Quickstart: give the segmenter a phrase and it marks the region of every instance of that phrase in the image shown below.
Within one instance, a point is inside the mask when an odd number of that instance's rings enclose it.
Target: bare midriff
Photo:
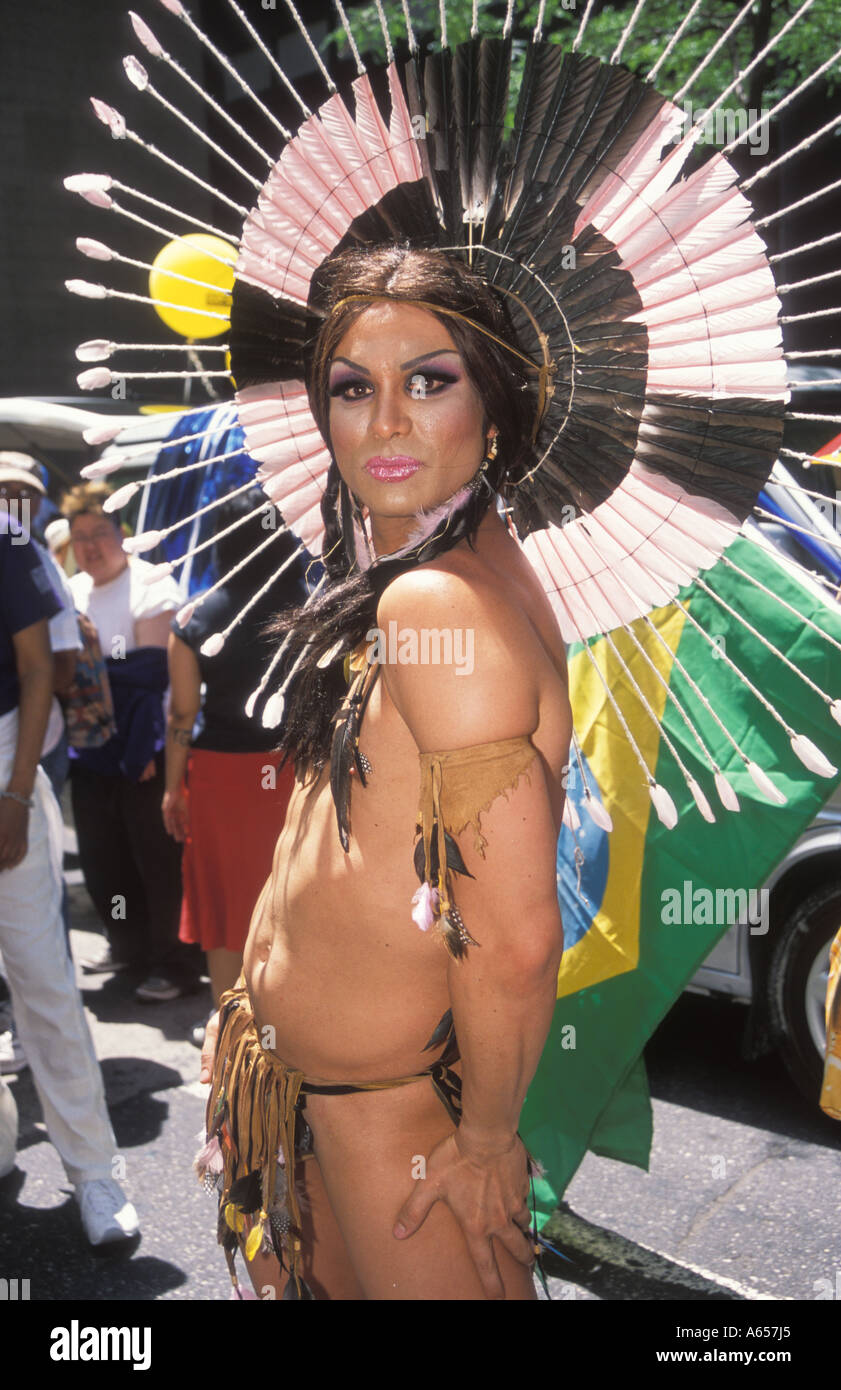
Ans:
[[[378,680],[364,722],[359,746],[373,766],[365,788],[352,776],[350,850],[346,854],[340,843],[327,767],[315,784],[296,783],[274,855],[272,873],[255,908],[245,954],[245,977],[258,1025],[274,1027],[274,1052],[308,1076],[347,1081],[376,1080],[410,1074],[428,1065],[432,1055],[422,1051],[437,1023],[449,1006],[446,979],[448,953],[436,935],[422,933],[411,919],[411,897],[419,885],[412,861],[419,781],[418,751]]]

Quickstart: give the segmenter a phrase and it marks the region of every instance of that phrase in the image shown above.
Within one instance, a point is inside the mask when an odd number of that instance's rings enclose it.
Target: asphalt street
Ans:
[[[841,1173],[841,1128],[801,1098],[774,1056],[750,1063],[739,1061],[740,1007],[684,995],[646,1051],[656,1122],[650,1172],[588,1155],[573,1180],[552,1233],[572,1262],[547,1261],[553,1300],[802,1301],[841,1296],[841,1232],[837,1218]],[[189,1040],[191,1027],[210,1010],[210,990],[166,1004],[136,1004],[127,976],[86,977],[79,974],[118,1143],[124,1187],[139,1212],[143,1232],[136,1247],[119,1255],[93,1255],[84,1241],[74,1200],[40,1118],[40,1106],[28,1070],[8,1078],[21,1114],[17,1167],[0,1185],[0,1278],[28,1279],[30,1300],[228,1300],[230,1285],[223,1257],[215,1244],[214,1200],[203,1193],[190,1168],[203,1120],[205,1089],[197,1084],[199,1053]],[[93,909],[82,885],[70,887],[75,960],[100,946]]]

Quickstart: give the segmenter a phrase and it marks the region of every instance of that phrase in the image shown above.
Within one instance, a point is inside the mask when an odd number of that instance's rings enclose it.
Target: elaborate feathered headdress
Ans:
[[[580,52],[593,3],[588,4],[570,52],[542,34],[543,4],[529,43],[516,103],[511,101],[512,2],[501,37],[482,37],[475,12],[471,39],[451,49],[442,4],[440,50],[419,44],[404,2],[407,43],[396,52],[381,4],[377,4],[387,53],[386,70],[366,70],[341,3],[336,4],[358,70],[350,92],[337,89],[293,3],[286,0],[327,88],[317,111],[309,108],[236,1],[227,2],[302,115],[297,131],[287,129],[177,0],[160,0],[251,99],[276,132],[275,147],[267,151],[180,66],[142,18],[130,17],[145,52],[198,92],[227,123],[241,153],[212,147],[234,169],[249,207],[208,184],[137,134],[114,107],[94,98],[94,111],[116,139],[134,141],[215,198],[221,227],[201,221],[105,174],[81,174],[65,182],[93,203],[171,239],[197,228],[236,244],[229,342],[237,412],[262,485],[303,547],[318,556],[323,535],[322,498],[331,456],[312,416],[305,383],[306,355],[318,314],[324,264],[342,248],[394,242],[460,254],[502,294],[537,374],[540,398],[534,464],[520,481],[508,512],[569,642],[608,633],[675,599],[681,587],[718,559],[757,507],[756,498],[781,454],[788,407],[781,298],[800,285],[778,284],[760,231],[790,208],[755,223],[749,195],[752,186],[838,124],[840,117],[741,181],[727,156],[754,131],[751,126],[696,168],[690,160],[706,109],[696,125],[653,85],[661,64],[698,9],[697,1],[645,81],[619,63],[645,0],[640,0],[609,63]],[[673,802],[648,767],[613,691],[607,691],[638,757],[657,814],[668,826],[678,818]],[[157,88],[134,55],[124,61],[129,80],[207,140],[206,134]],[[820,777],[836,772],[818,748],[781,719],[797,757]],[[721,106],[809,8],[806,0],[710,108]],[[760,119],[771,120],[837,59],[837,53]],[[104,360],[123,346],[95,342],[78,349],[83,360]],[[111,384],[111,369],[94,366],[78,378],[84,388]],[[739,750],[745,765],[764,794],[776,796],[766,772]],[[121,258],[97,241],[81,240],[79,250],[101,260]],[[701,787],[687,777],[694,800],[707,819],[715,818]],[[102,297],[118,292],[73,280],[70,290]],[[629,687],[651,718],[661,722],[629,672]],[[724,805],[733,805],[726,779],[718,767],[714,779]],[[283,692],[266,706],[265,722],[279,719]],[[832,716],[841,724],[841,701],[821,689]],[[127,542],[134,551],[152,547],[156,533]],[[751,8],[747,4],[718,42],[725,43]],[[791,475],[777,472],[778,486],[797,491]],[[587,800],[601,824],[610,821],[603,807]],[[119,507],[135,484],[111,499]],[[261,684],[270,683],[280,651]]]

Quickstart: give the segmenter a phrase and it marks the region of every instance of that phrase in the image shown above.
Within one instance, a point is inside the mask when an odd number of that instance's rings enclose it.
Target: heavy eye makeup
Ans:
[[[449,366],[432,365],[421,368],[415,367],[406,373],[405,387],[409,395],[415,399],[437,394],[450,385],[457,384],[462,378],[461,373]],[[350,403],[363,399],[373,386],[370,379],[345,368],[336,370],[330,379],[329,392],[330,399],[342,399]]]

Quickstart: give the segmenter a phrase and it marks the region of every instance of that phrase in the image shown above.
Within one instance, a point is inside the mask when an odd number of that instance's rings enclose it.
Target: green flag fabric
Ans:
[[[841,608],[756,541],[739,535],[716,565],[678,593],[691,617],[671,605],[648,615],[665,646],[642,618],[631,627],[663,681],[623,630],[611,634],[630,677],[603,636],[569,649],[570,695],[588,785],[614,821],[610,832],[596,824],[585,808],[584,783],[576,759],[571,760],[566,794],[581,818],[575,833],[565,824],[558,844],[558,887],[566,940],[552,1028],[522,1113],[520,1133],[547,1173],[537,1185],[539,1211],[544,1218],[554,1209],[587,1150],[648,1168],[653,1120],[641,1049],[708,953],[743,909],[751,932],[768,931],[767,902],[760,886],[836,787],[841,770],[828,777],[809,770],[791,749],[791,733],[808,737],[837,769],[841,769],[841,731],[824,699],[786,663],[785,657],[833,700],[841,694],[840,651],[808,625],[807,619],[841,643]],[[652,806],[647,781],[595,666],[596,662],[655,778],[670,794],[679,813],[678,825],[668,830]],[[716,790],[712,767],[663,683],[679,703],[738,797],[739,811],[725,809]],[[786,797],[786,805],[775,804],[760,790],[721,725]],[[666,735],[706,795],[716,822],[704,819],[666,742]],[[728,664],[728,657],[789,727],[788,731]],[[646,715],[631,683],[637,682],[663,727]],[[748,632],[722,603],[742,614],[761,637]],[[728,560],[753,576],[771,595],[735,571]],[[710,645],[690,618],[711,635]]]

